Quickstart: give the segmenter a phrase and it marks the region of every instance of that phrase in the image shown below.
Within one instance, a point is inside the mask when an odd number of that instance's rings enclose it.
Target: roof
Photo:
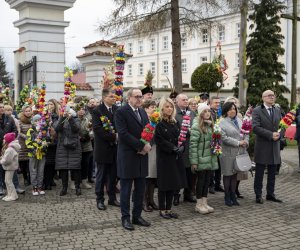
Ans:
[[[72,81],[76,86],[77,89],[80,90],[93,90],[93,87],[88,83],[86,83],[86,73],[84,72],[80,72],[76,74],[75,74],[71,77]]]
[[[76,57],[77,58],[82,58],[95,55],[104,56],[112,56],[110,52],[95,51],[93,52],[85,53]]]
[[[116,47],[117,45],[117,44],[113,42],[104,40],[100,40],[83,47],[84,49],[89,48],[100,46],[105,47],[113,47],[111,46]]]

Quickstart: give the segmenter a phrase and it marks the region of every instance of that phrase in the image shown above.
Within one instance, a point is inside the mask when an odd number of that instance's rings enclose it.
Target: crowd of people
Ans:
[[[110,89],[103,89],[101,102],[92,98],[88,100],[78,96],[64,108],[64,113],[60,112],[60,101],[53,99],[49,100],[46,106],[51,116],[50,137],[38,147],[40,114],[34,114],[31,106],[25,104],[19,114],[15,114],[11,106],[0,103],[0,146],[2,150],[0,162],[0,194],[3,201],[14,201],[25,191],[19,186],[18,174],[22,174],[25,187],[32,185],[32,196],[44,195],[56,185],[55,181],[61,179],[62,187],[59,196],[67,195],[69,187],[75,190],[76,195],[82,195],[82,189],[90,189],[95,185],[96,205],[99,210],[106,210],[105,199],[105,191],[108,196],[108,206],[120,207],[122,226],[128,230],[134,230],[134,225],[147,226],[152,225],[141,216],[143,210],[148,213],[156,209],[163,219],[175,219],[179,217],[172,207],[179,205],[182,200],[195,204],[195,211],[201,214],[213,213],[215,209],[208,204],[208,195],[217,192],[224,192],[224,204],[231,207],[240,205],[239,199],[244,197],[239,191],[239,182],[248,178],[248,172],[237,171],[236,165],[236,156],[245,153],[249,145],[249,136],[242,136],[241,131],[243,115],[239,112],[239,101],[234,97],[228,97],[222,105],[220,114],[220,98],[206,93],[200,94],[200,98],[189,98],[184,94],[171,93],[170,97],[164,97],[157,101],[153,100],[153,88],[148,86],[141,90],[137,88],[129,89],[127,93],[127,101],[117,107],[114,91]],[[275,105],[275,95],[270,89],[262,93],[262,104],[254,108],[252,118],[253,131],[256,135],[255,148],[255,158],[256,168],[254,184],[256,203],[263,204],[262,192],[264,169],[268,168],[267,190],[266,199],[275,202],[283,202],[275,196],[275,176],[277,166],[281,163],[280,154],[280,139],[283,135],[277,132],[281,115],[280,110]],[[151,116],[158,108],[160,115],[160,120],[156,126],[153,139],[149,142],[141,141],[141,135]],[[214,126],[217,120],[221,129],[222,155],[215,155],[212,149]],[[154,196],[155,188],[159,189],[156,202]],[[130,213],[130,202],[133,201],[133,209]],[[116,192],[120,192],[120,202],[117,198]]]

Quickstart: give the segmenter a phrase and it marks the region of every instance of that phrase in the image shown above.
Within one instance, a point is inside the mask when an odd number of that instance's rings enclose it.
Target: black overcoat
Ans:
[[[179,123],[173,124],[167,122],[163,120],[157,124],[155,133],[155,137],[157,158],[157,173],[158,187],[160,191],[167,191],[178,190],[186,187],[186,178],[185,169],[182,157],[173,152],[173,148],[178,145],[178,139],[180,132],[180,127]]]
[[[255,142],[255,147],[254,154],[255,162],[260,164],[273,165],[281,164],[280,149],[280,140],[273,141],[272,136],[273,138],[273,133],[278,131],[279,124],[281,117],[281,112],[279,108],[273,106],[273,120],[270,116],[264,105],[260,105],[253,110],[252,119],[252,123],[253,131],[256,135]]]
[[[112,109],[113,114],[110,113],[105,105],[103,103],[96,107],[95,107],[91,113],[92,117],[92,121],[94,136],[94,161],[99,164],[113,164],[116,159],[116,152],[117,148],[116,141],[116,134],[106,130],[103,127],[103,125],[100,119],[101,116],[106,116],[111,122],[114,128],[115,132],[116,132],[116,128],[114,119],[114,115],[118,107],[113,104]]]
[[[60,117],[54,124],[54,128],[57,134],[58,139],[56,152],[55,165],[55,170],[81,170],[81,156],[82,158],[81,146],[79,136],[80,126],[80,122],[79,118],[71,116],[68,120],[64,117]],[[64,146],[64,140],[67,135],[71,135],[72,138],[76,138],[77,144],[76,149],[69,149]]]
[[[144,143],[140,141],[142,131],[149,121],[146,113],[143,109],[139,108],[139,113],[141,117],[141,123],[138,119],[136,115],[132,109],[127,103],[116,111],[115,120],[116,127],[118,132],[118,141],[117,164],[117,173],[119,178],[125,179],[142,178],[148,176],[148,154],[144,155],[138,154],[144,147]]]
[[[190,130],[188,130],[186,137],[185,150],[182,157],[183,159],[183,163],[186,169],[191,167],[189,158],[189,154]],[[175,118],[178,122],[180,126],[181,127],[183,119],[183,115],[181,110],[180,110],[178,106],[176,108],[176,116]],[[192,124],[195,117],[195,113],[189,109],[185,110],[190,112],[190,129],[192,126]]]

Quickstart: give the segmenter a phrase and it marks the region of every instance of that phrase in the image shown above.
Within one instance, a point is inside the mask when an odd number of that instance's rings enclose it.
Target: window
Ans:
[[[181,36],[181,45],[182,47],[186,47],[187,45],[187,38],[186,33],[182,33]]]
[[[240,23],[237,23],[236,26],[236,37],[239,38],[240,38]]]
[[[162,62],[163,66],[163,72],[164,74],[168,74],[168,61],[164,61]]]
[[[128,76],[132,76],[132,65],[131,64],[127,65],[128,72],[127,70],[128,73]]]
[[[202,29],[202,41],[203,43],[207,43],[208,41],[208,30],[206,29]]]
[[[155,51],[155,39],[150,39],[150,51]]]
[[[133,54],[133,44],[132,43],[128,43],[128,52],[129,54]]]
[[[150,62],[150,70],[152,74],[155,74],[156,72],[155,62]]]
[[[181,60],[181,68],[182,72],[187,72],[187,61],[185,58]]]
[[[143,64],[141,63],[139,64],[138,65],[138,74],[140,75],[144,75],[143,68]]]
[[[220,25],[218,28],[218,37],[219,41],[224,41],[225,39],[225,26],[224,25]]]
[[[239,68],[239,53],[236,53],[235,56],[235,68]]]
[[[138,41],[138,51],[139,53],[143,53],[143,41]]]
[[[168,49],[168,36],[164,36],[163,39],[163,49]]]
[[[207,63],[207,56],[202,56],[204,57],[200,57],[200,65],[203,63]]]

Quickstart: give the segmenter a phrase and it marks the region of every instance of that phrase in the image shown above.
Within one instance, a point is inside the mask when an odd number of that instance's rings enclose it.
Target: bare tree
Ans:
[[[113,0],[116,6],[115,10],[111,14],[106,22],[100,24],[99,31],[108,35],[127,32],[127,33],[131,31],[138,35],[145,35],[150,34],[171,25],[172,37],[172,56],[173,82],[175,89],[178,93],[182,92],[181,54],[181,38],[180,27],[191,33],[195,31],[199,31],[199,25],[207,24],[210,18],[217,15],[228,14],[229,12],[236,11],[236,6],[231,3],[241,2],[236,0],[231,1],[227,0],[155,0],[151,1],[139,0]]]

